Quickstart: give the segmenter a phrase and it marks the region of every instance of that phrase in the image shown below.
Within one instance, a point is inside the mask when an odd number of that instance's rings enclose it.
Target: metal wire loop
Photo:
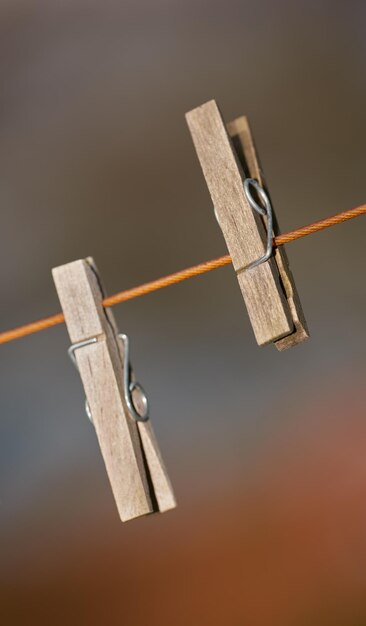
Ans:
[[[244,182],[244,191],[251,208],[261,215],[267,218],[267,246],[265,254],[261,257],[247,266],[245,269],[248,270],[253,268],[269,260],[272,255],[273,249],[273,215],[271,202],[268,195],[258,181],[252,178],[246,178]],[[251,187],[255,189],[264,206],[260,206],[252,194]]]
[[[122,341],[124,349],[124,367],[123,371],[124,383],[124,398],[130,415],[136,422],[141,421],[147,421],[149,418],[149,408],[147,396],[142,386],[137,381],[131,381],[131,368],[129,358],[129,341],[127,335],[120,333],[117,337]],[[142,414],[137,411],[133,398],[133,392],[137,390],[139,392],[142,406]]]
[[[75,352],[78,349],[97,342],[97,340],[94,336],[93,338],[75,343],[71,345],[68,349],[68,355],[75,366],[78,371],[78,367],[76,359]],[[88,401],[85,398],[85,409],[88,419],[93,423],[92,415]]]
[[[129,360],[129,341],[127,335],[123,334],[118,334],[117,337],[122,341],[124,350],[123,377],[123,390],[125,403],[130,417],[136,422],[141,421],[146,422],[149,418],[149,406],[146,394],[142,386],[137,381],[131,381],[131,368]],[[97,342],[97,338],[93,336],[93,338],[72,344],[68,349],[68,354],[74,365],[78,369],[75,352],[78,349]],[[133,394],[134,391],[138,391],[140,396],[142,408],[142,413],[139,413],[134,403]],[[85,398],[85,407],[86,413],[90,421],[93,423],[92,415],[88,401]]]

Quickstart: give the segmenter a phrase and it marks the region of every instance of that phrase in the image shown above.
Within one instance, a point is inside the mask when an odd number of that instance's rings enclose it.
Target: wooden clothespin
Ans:
[[[94,425],[120,516],[123,521],[155,512],[163,512],[176,506],[175,498],[148,416],[147,401],[141,386],[135,382],[128,358],[128,338],[124,335],[118,335],[116,324],[110,309],[104,309],[102,303],[104,296],[97,270],[91,258],[70,263],[53,269],[53,276],[72,344],[69,351],[74,358],[85,389],[87,409]]]
[[[215,209],[216,216],[224,236],[247,308],[257,342],[260,346],[274,342],[278,350],[283,350],[307,339],[309,335],[296,288],[283,247],[276,248],[271,255],[271,241],[278,232],[278,227],[264,183],[247,117],[241,117],[226,125],[215,101],[211,101],[187,113],[186,118],[203,172]],[[252,192],[252,187],[256,188],[259,198],[265,206],[261,206]],[[264,221],[260,214],[265,214],[269,219],[272,211],[272,219]]]

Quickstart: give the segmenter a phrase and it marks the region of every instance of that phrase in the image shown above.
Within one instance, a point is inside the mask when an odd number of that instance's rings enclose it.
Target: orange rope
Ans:
[[[121,292],[108,297],[103,300],[104,307],[111,307],[119,303],[141,296],[213,270],[223,266],[228,265],[232,262],[230,255],[226,255],[207,261],[178,272]],[[274,237],[274,245],[279,246],[340,223],[359,216],[366,213],[366,205],[362,205],[316,222],[285,234]],[[63,323],[65,320],[63,313],[59,313],[31,323],[0,333],[0,344],[2,344],[57,325]]]
[[[319,231],[354,218],[366,213],[366,205],[361,205],[345,211],[295,230],[275,237],[275,242],[277,246],[293,241],[308,235]]]

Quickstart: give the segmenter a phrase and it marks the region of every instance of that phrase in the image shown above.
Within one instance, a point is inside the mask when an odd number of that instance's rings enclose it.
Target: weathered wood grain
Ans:
[[[211,195],[218,221],[224,236],[247,308],[254,332],[259,345],[264,345],[278,340],[292,333],[293,325],[288,304],[281,286],[277,267],[274,258],[256,267],[247,269],[245,268],[264,254],[266,246],[266,236],[264,224],[260,216],[253,211],[246,198],[243,187],[244,174],[227,131],[220,112],[215,101],[211,101],[186,114],[187,121],[202,169]]]
[[[309,334],[306,322],[296,287],[285,250],[283,246],[274,250],[274,257],[288,304],[293,323],[293,331],[285,337],[275,342],[277,349],[281,351],[298,344],[309,338]],[[250,127],[248,120],[245,116],[241,116],[227,125],[228,131],[231,137],[236,153],[246,175],[257,180],[266,189],[265,181]],[[274,236],[280,234],[280,231],[274,210],[273,209],[274,225]]]
[[[123,384],[123,347],[116,335],[116,327],[112,311],[103,309],[102,302],[104,296],[98,274],[92,259],[86,259],[73,262],[53,269],[53,277],[64,314],[71,341],[73,343],[96,337],[97,342],[75,350],[75,356],[113,492],[121,519],[124,521],[159,510],[166,510],[175,506],[175,499],[149,422],[136,424],[129,415],[124,403]],[[154,480],[157,484],[156,494],[154,490]]]

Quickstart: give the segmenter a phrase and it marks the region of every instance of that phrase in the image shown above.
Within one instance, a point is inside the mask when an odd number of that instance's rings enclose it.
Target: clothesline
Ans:
[[[152,292],[200,275],[221,267],[228,265],[232,262],[230,255],[225,255],[215,259],[204,262],[169,275],[117,293],[104,299],[103,306],[107,308],[134,298],[148,294]],[[284,234],[276,236],[273,241],[274,247],[277,247],[319,231],[354,218],[366,213],[366,205],[361,205]],[[60,324],[66,322],[63,313],[58,313],[9,330],[0,332],[0,345]]]

